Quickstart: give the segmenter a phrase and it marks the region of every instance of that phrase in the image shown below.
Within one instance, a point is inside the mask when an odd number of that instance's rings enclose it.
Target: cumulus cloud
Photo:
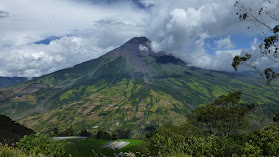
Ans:
[[[242,48],[237,48],[237,42],[241,42],[244,40],[236,41],[232,41],[229,34],[233,34],[237,32],[247,36],[251,35],[246,29],[244,25],[240,24],[238,19],[235,14],[237,9],[234,6],[235,1],[231,0],[227,1],[217,0],[212,1],[208,0],[196,1],[176,1],[176,4],[171,1],[167,1],[161,0],[160,4],[156,3],[152,11],[152,17],[160,17],[157,19],[153,18],[149,25],[151,29],[150,33],[155,41],[151,43],[156,51],[165,50],[172,53],[192,65],[198,67],[217,70],[232,71],[234,70],[231,65],[233,57],[242,53]],[[214,45],[215,54],[209,54],[205,49],[209,44],[204,40],[209,39],[215,39],[219,37],[219,40],[215,40]],[[261,0],[246,0],[245,3],[249,4],[253,8],[258,8],[263,4]],[[220,38],[220,36],[227,36],[224,38]],[[256,52],[260,54],[258,50],[253,50]],[[250,42],[248,41],[248,47]],[[263,56],[257,56],[261,58]]]
[[[11,51],[1,51],[1,59],[2,67],[8,70],[0,72],[0,75],[9,76],[39,76],[64,68],[66,68],[84,61],[88,58],[95,57],[92,55],[99,55],[103,53],[103,49],[94,49],[94,54],[90,53],[89,49],[85,47],[87,43],[80,37],[66,37],[59,40],[52,41],[49,45],[40,45],[32,44],[32,45],[20,48],[16,48]]]
[[[64,68],[70,67],[76,64],[99,57],[115,47],[119,46],[134,36],[145,36],[152,40],[151,46],[153,50],[157,52],[163,50],[176,56],[194,66],[217,70],[224,70],[228,71],[233,70],[230,64],[233,56],[243,52],[237,46],[237,41],[231,41],[230,34],[245,29],[239,22],[235,15],[234,0],[201,0],[197,1],[189,0],[177,0],[173,1],[167,0],[139,0],[135,1],[121,0],[107,0],[100,3],[96,0],[50,0],[46,1],[42,0],[23,0],[19,1],[15,0],[0,0],[1,3],[0,10],[5,10],[8,14],[7,18],[1,18],[0,23],[1,27],[0,32],[0,76],[39,76]],[[215,41],[216,53],[211,55],[205,50],[206,39],[215,39],[221,36],[226,37]],[[35,44],[34,43],[52,36],[58,36],[63,38],[58,38],[50,42],[49,45]],[[253,7],[260,4],[261,0],[247,0],[245,1]],[[251,46],[253,53],[259,51],[255,46]],[[136,5],[137,3],[143,4],[143,8]],[[145,47],[139,47],[139,49],[144,51]],[[0,12],[0,17],[6,13]]]
[[[30,76],[35,77],[50,73],[61,69],[70,67],[88,60],[96,58],[102,55],[125,42],[127,40],[134,36],[139,36],[140,29],[137,26],[135,29],[133,26],[121,23],[115,23],[100,21],[95,22],[96,28],[89,31],[83,32],[76,32],[75,35],[62,37],[62,38],[51,41],[49,45],[39,44],[30,44],[26,46],[19,46],[12,48],[6,48],[0,51],[0,61],[4,70],[0,71],[0,76]],[[126,33],[125,29],[131,30],[129,34]],[[123,37],[123,39],[118,39],[119,36]],[[134,29],[134,33],[132,30]],[[109,32],[106,30],[110,30]]]
[[[231,65],[232,60],[234,56],[235,55],[239,54],[243,51],[242,50],[232,51],[220,51],[215,54],[217,55],[211,55],[205,51],[207,50],[204,49],[205,43],[205,39],[211,37],[207,34],[202,34],[200,39],[199,40],[195,42],[195,52],[187,56],[189,60],[190,60],[194,61],[189,63],[191,64],[189,65],[206,69],[218,70],[223,71],[232,71],[233,69]]]
[[[96,58],[102,55],[125,42],[135,36],[139,36],[143,34],[143,30],[141,23],[145,17],[146,13],[140,10],[136,12],[137,8],[129,3],[119,3],[108,6],[94,5],[89,5],[85,3],[79,3],[63,0],[58,2],[53,0],[47,1],[43,1],[39,0],[40,2],[28,0],[24,0],[20,2],[14,0],[8,1],[4,1],[0,0],[4,4],[6,9],[15,15],[5,19],[5,21],[0,21],[1,26],[0,33],[1,37],[0,42],[0,76],[25,76],[29,77],[40,76],[61,69],[70,67],[88,60]],[[51,41],[49,45],[35,44],[36,42],[54,35],[62,37]],[[130,18],[131,15],[135,18]]]

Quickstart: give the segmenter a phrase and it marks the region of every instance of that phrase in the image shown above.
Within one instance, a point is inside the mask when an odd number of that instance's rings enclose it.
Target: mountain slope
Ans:
[[[16,123],[9,118],[5,116],[1,115],[0,116],[0,143],[4,144],[8,144],[10,145],[14,144],[20,140],[18,139],[20,139],[25,135],[33,134],[34,132],[33,130],[29,129],[24,126],[20,125],[21,124]]]
[[[239,90],[243,91],[243,99],[247,102],[254,102],[260,104],[277,104],[279,100],[265,84],[260,80],[231,73],[221,72],[201,69],[187,66],[187,64],[179,59],[164,52],[154,53],[150,47],[150,41],[144,37],[138,37],[130,40],[123,45],[96,59],[88,61],[70,68],[58,71],[29,81],[15,87],[0,89],[0,113],[7,115],[33,129],[40,131],[47,131],[55,127],[61,130],[71,126],[76,131],[85,128],[93,132],[100,128],[107,129],[111,131],[124,130],[131,130],[134,136],[139,135],[150,127],[166,123],[182,123],[186,121],[185,114],[195,107],[209,103],[219,96],[230,92]]]
[[[27,78],[21,77],[0,77],[0,88],[3,87],[5,87],[15,85],[22,83],[27,80]]]

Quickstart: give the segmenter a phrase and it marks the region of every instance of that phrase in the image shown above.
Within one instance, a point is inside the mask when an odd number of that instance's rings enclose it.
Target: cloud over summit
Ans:
[[[104,1],[90,0],[50,0],[46,1],[40,0],[23,0],[19,1],[15,0],[0,0],[1,4],[0,9],[0,23],[1,27],[0,34],[2,38],[0,40],[0,76],[39,76],[64,68],[70,67],[74,65],[100,56],[136,36],[145,36],[152,40],[151,47],[157,51],[163,50],[178,57],[194,66],[218,70],[224,70],[228,71],[233,70],[230,64],[234,53],[241,51],[241,47],[238,47],[238,41],[233,40],[234,33],[244,29],[243,25],[240,25],[238,19],[235,15],[234,0],[222,1],[224,0],[202,0],[198,1],[188,0],[135,0],[131,1],[125,0],[108,0]],[[46,44],[40,44],[37,42],[54,36],[59,37],[51,40]],[[206,48],[209,44],[217,53],[210,54]],[[249,3],[253,2],[253,6],[258,0],[245,0]],[[206,40],[212,40],[211,46]],[[144,50],[143,46],[139,49]]]

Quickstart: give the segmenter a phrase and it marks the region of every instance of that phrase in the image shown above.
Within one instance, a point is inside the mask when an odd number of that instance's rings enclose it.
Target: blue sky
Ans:
[[[215,56],[216,50],[227,50],[226,48],[220,49],[217,47],[215,42],[222,39],[227,38],[229,36],[231,40],[233,45],[235,46],[234,48],[230,48],[230,50],[238,50],[240,49],[247,50],[251,49],[251,45],[252,46],[255,39],[255,38],[258,39],[256,36],[250,35],[235,34],[231,33],[233,34],[227,34],[225,35],[212,38],[209,38],[205,40],[206,45],[205,46],[205,50],[210,54]],[[207,45],[208,43],[208,47]]]
[[[230,64],[232,59],[235,54],[242,54],[249,50],[252,53],[257,53],[256,45],[254,41],[257,37],[254,33],[247,30],[247,24],[240,22],[236,15],[235,0],[201,0],[197,1],[191,0],[95,0],[19,0],[0,0],[0,23],[1,27],[0,32],[0,76],[23,76],[28,77],[41,76],[64,68],[71,67],[85,61],[96,58],[121,45],[133,37],[138,36],[145,36],[153,41],[151,45],[154,51],[158,51],[162,50],[179,57],[193,66],[209,69],[225,71],[234,71]],[[253,8],[257,8],[263,5],[263,0],[243,0],[243,2],[248,4]]]

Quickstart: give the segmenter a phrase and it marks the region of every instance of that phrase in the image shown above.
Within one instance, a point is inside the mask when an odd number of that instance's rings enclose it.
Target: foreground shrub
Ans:
[[[204,136],[200,136],[194,132],[191,134],[184,134],[182,132],[174,130],[179,126],[173,126],[169,125],[164,127],[159,128],[150,138],[146,140],[144,146],[146,153],[151,155],[168,156],[172,156],[178,154],[184,155],[199,156],[213,156],[218,157],[241,156],[278,156],[279,152],[279,126],[270,126],[248,134],[239,135],[231,136],[226,136],[222,137],[214,135]]]
[[[27,136],[25,136],[20,140],[21,141],[17,143],[17,147],[22,150],[26,153],[29,154],[29,153],[40,154],[51,156],[63,156],[65,153],[65,143],[61,141],[53,141],[48,135],[38,134],[39,133]]]
[[[248,140],[256,147],[260,147],[262,150],[262,155],[267,156],[278,156],[279,152],[279,125],[274,125],[276,126],[269,126],[254,132],[249,134],[248,136]]]
[[[189,124],[181,125],[183,126],[178,126],[170,124],[161,127],[156,130],[150,138],[146,139],[145,143],[144,144],[144,148],[146,153],[152,155],[163,155],[167,154],[169,155],[174,153],[175,152],[182,152],[185,147],[184,143],[185,139],[185,137],[187,137],[191,135],[198,135],[198,130],[197,132],[196,128]]]
[[[18,149],[12,148],[14,147],[8,147],[10,146],[0,144],[0,157],[32,157],[32,155],[29,155],[29,156],[25,154],[24,153],[24,152]]]

